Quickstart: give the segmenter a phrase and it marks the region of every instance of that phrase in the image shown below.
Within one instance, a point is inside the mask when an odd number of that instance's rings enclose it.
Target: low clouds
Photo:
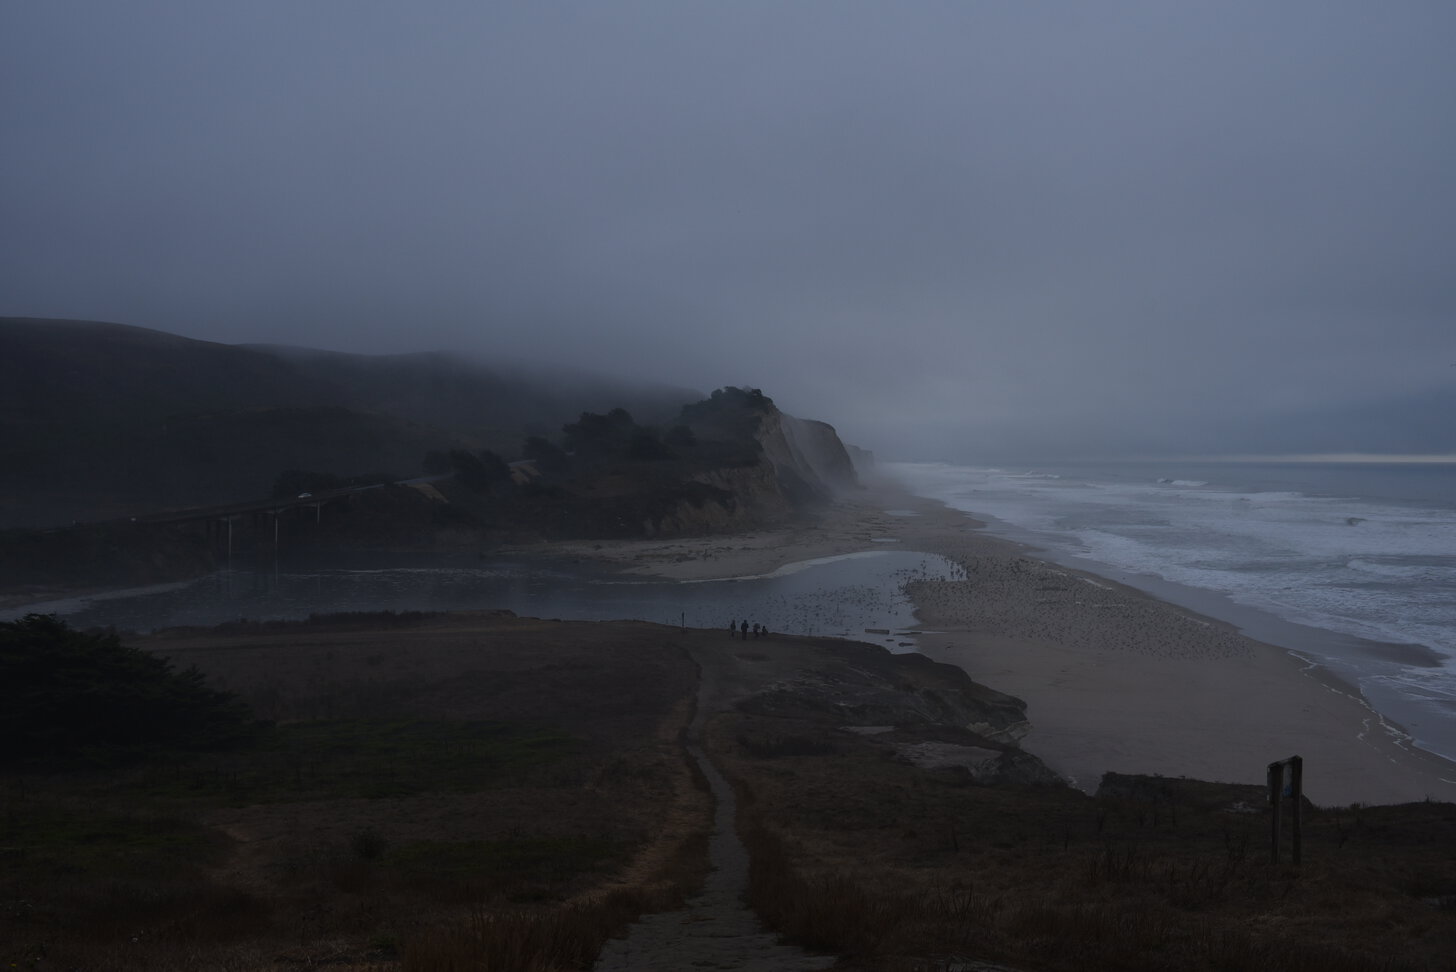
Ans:
[[[1445,50],[1456,16],[1446,4],[858,4],[854,3],[212,4],[9,4],[0,14],[0,120],[8,152],[0,196],[0,313],[110,319],[224,341],[281,341],[365,352],[442,348],[542,357],[699,386],[756,383],[792,411],[833,420],[852,439],[900,456],[967,458],[1154,451],[1409,449],[1456,449],[1438,422],[1405,423],[1401,401],[1423,409],[1452,397],[1456,127],[1448,112],[1456,71]]]

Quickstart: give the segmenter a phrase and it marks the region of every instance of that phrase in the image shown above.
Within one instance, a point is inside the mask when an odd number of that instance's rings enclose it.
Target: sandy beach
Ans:
[[[631,572],[683,581],[765,574],[788,563],[885,547],[945,555],[964,567],[963,580],[915,582],[909,587],[921,624],[919,651],[933,658],[956,664],[980,682],[1025,699],[1032,728],[1021,744],[1076,785],[1091,791],[1106,771],[1261,784],[1267,762],[1297,754],[1305,759],[1305,793],[1319,805],[1398,803],[1428,799],[1456,802],[1456,764],[1410,746],[1351,687],[1282,647],[1251,640],[1232,627],[1114,582],[1037,559],[1034,551],[989,535],[969,516],[885,482],[840,501],[813,525],[724,537],[566,545],[562,553],[620,566]]]

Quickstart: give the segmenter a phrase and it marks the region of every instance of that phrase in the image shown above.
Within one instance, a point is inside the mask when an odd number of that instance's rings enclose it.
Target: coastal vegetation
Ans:
[[[702,394],[688,389],[552,369],[482,361],[451,354],[360,355],[280,346],[219,344],[122,324],[9,317],[0,322],[0,528],[38,528],[133,516],[165,509],[243,502],[265,497],[283,469],[304,469],[344,478],[380,468],[411,477],[426,453],[489,449],[506,456],[519,448],[523,435],[551,435],[580,411],[622,407],[655,424]]]
[[[1024,970],[1436,970],[1456,949],[1456,809],[1447,803],[1306,808],[1303,863],[1267,858],[1268,811],[1259,788],[1167,777],[1107,776],[1095,797],[1066,785],[1019,743],[1028,705],[922,655],[782,634],[743,650],[721,633],[646,625],[542,622],[493,611],[462,615],[379,612],[169,630],[145,637],[73,629],[43,614],[0,625],[0,960],[15,968],[176,969],[582,969],[637,916],[675,908],[703,881],[712,801],[683,744],[698,709],[706,725],[700,742],[737,792],[738,827],[752,861],[747,899],[774,931],[851,969],[907,972],[991,960]],[[276,564],[285,551],[487,551],[501,545],[579,538],[573,557],[624,539],[721,536],[710,544],[624,544],[639,567],[732,555],[785,537],[743,531],[788,523],[822,543],[826,501],[856,487],[854,461],[831,427],[786,416],[759,389],[726,387],[687,405],[625,394],[591,401],[513,386],[483,393],[479,369],[436,356],[378,361],[292,349],[229,349],[116,326],[76,325],[118,362],[147,359],[136,374],[107,374],[95,360],[77,370],[127,403],[112,424],[97,423],[106,396],[34,402],[11,393],[8,496],[54,517],[59,509],[116,515],[111,502],[229,500],[245,465],[252,502],[223,516],[142,517],[0,535],[0,585],[20,603],[66,590],[193,577],[228,561]],[[975,654],[1009,649],[1023,667],[1041,646],[1172,663],[1178,654],[1224,663],[1253,651],[1238,635],[1002,550],[973,555],[961,549],[959,579],[909,579],[905,589]],[[884,502],[853,520],[851,549],[897,540]],[[156,382],[156,362],[190,370],[175,392]],[[12,321],[22,351],[46,341]],[[55,345],[29,360],[58,367]],[[49,434],[73,451],[46,452]]]
[[[1267,808],[1260,787],[1137,777],[1138,787],[1091,797],[1070,789],[1009,784],[979,787],[951,770],[928,771],[883,756],[862,740],[832,736],[834,751],[766,756],[742,745],[743,717],[730,716],[716,728],[715,749],[743,794],[740,824],[754,861],[749,900],[771,925],[795,942],[847,956],[846,967],[899,970],[952,967],[971,960],[998,961],[1015,968],[1068,970],[1263,969],[1353,972],[1441,969],[1456,947],[1456,864],[1445,850],[1456,837],[1456,807],[1440,803],[1308,810],[1302,864],[1270,863]],[[799,725],[777,729],[817,738]]]
[[[634,623],[558,624],[495,614],[437,615],[347,615],[161,632],[130,647],[162,667],[198,665],[230,714],[246,703],[248,732],[220,747],[153,746],[126,761],[12,764],[1,777],[0,840],[7,866],[0,875],[0,960],[23,969],[280,969],[322,964],[355,970],[582,969],[639,914],[673,909],[702,881],[711,804],[681,745],[702,677],[748,694],[707,719],[706,748],[738,792],[738,826],[751,855],[749,903],[792,942],[840,956],[838,968],[903,972],[990,960],[1023,970],[1436,970],[1456,948],[1456,808],[1443,803],[1306,809],[1304,863],[1270,863],[1261,789],[1159,777],[1110,777],[1094,798],[1057,782],[1012,743],[959,728],[973,717],[992,735],[1014,732],[1023,710],[950,667],[847,642],[778,636],[741,651],[720,633]],[[994,771],[924,761],[923,755],[978,752]]]
[[[418,452],[409,464],[429,474],[402,482],[390,472],[340,474],[313,460],[281,470],[268,486],[268,498],[226,507],[171,511],[57,528],[0,530],[0,595],[20,604],[52,599],[80,589],[133,586],[187,580],[223,567],[270,564],[298,552],[469,550],[563,539],[604,539],[724,533],[806,519],[838,490],[855,485],[852,463],[831,427],[783,416],[760,390],[727,387],[667,414],[664,423],[641,422],[621,405],[604,412],[582,411],[556,434],[525,435],[509,452],[455,446]],[[360,453],[357,468],[382,469],[392,452]],[[275,462],[298,451],[281,447],[271,454]],[[112,469],[104,491],[112,493]]]
[[[267,969],[328,963],[341,968],[405,969],[583,967],[607,937],[643,911],[670,907],[700,879],[709,806],[675,741],[691,708],[692,668],[662,630],[639,624],[575,628],[486,614],[469,617],[348,615],[299,625],[236,624],[216,631],[175,631],[123,648],[109,635],[64,634],[82,654],[104,650],[156,678],[193,661],[207,670],[207,698],[249,730],[223,747],[195,745],[184,725],[117,760],[76,762],[56,747],[7,766],[1,778],[0,960],[6,967],[126,970]],[[84,725],[93,745],[124,734],[137,714],[112,709]],[[37,737],[55,731],[62,716],[31,707]],[[31,619],[21,628],[53,638],[55,621]],[[23,684],[6,679],[7,704]],[[70,676],[76,697],[95,695]],[[201,675],[186,675],[183,685],[203,686]]]
[[[209,687],[195,666],[178,672],[170,661],[122,643],[114,632],[76,632],[53,616],[32,614],[11,622],[0,622],[0,685],[6,686],[0,714],[0,767],[24,770],[104,766],[133,762],[175,751],[202,751],[235,748],[246,743],[258,730],[247,709],[235,696]]]

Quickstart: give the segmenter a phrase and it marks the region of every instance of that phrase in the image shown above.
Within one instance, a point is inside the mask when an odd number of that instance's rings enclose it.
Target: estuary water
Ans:
[[[1456,759],[1456,463],[1187,462],[1066,464],[1016,468],[986,468],[941,464],[895,464],[887,470],[912,490],[989,521],[990,531],[1034,546],[1056,560],[1099,573],[1238,625],[1251,636],[1300,651],[1358,685],[1377,710],[1401,725],[1422,747]]]
[[[111,627],[144,633],[164,627],[207,626],[238,620],[303,619],[312,614],[360,611],[443,611],[505,608],[524,616],[570,620],[641,620],[693,627],[726,628],[730,620],[764,624],[773,632],[857,638],[898,650],[913,650],[903,632],[916,624],[912,606],[901,589],[908,580],[958,577],[957,565],[934,554],[884,549],[789,564],[768,575],[687,583],[634,579],[578,564],[432,557],[387,557],[372,562],[280,564],[276,570],[223,571],[195,581],[29,605],[11,613],[55,613],[76,627]]]

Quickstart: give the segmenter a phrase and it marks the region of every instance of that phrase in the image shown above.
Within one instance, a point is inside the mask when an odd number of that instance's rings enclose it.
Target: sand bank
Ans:
[[[1296,753],[1306,758],[1305,792],[1319,804],[1396,803],[1429,798],[1456,802],[1456,765],[1408,745],[1353,689],[1285,649],[1245,638],[1232,627],[1101,578],[1036,559],[1025,547],[984,534],[977,520],[887,484],[837,504],[812,526],[719,538],[573,545],[567,553],[624,567],[633,572],[683,580],[764,574],[790,563],[885,546],[945,555],[966,567],[964,580],[916,583],[910,589],[921,623],[920,650],[931,657],[959,665],[980,682],[1025,699],[1033,728],[1022,745],[1081,787],[1092,789],[1106,770],[1251,783],[1262,782],[1265,764]]]
[[[939,633],[920,636],[922,653],[960,666],[975,679],[1026,700],[1032,729],[1021,743],[1079,786],[1093,789],[1103,772],[1149,773],[1236,782],[1260,783],[1267,762],[1297,753],[1306,759],[1305,792],[1318,804],[1393,803],[1431,798],[1456,802],[1456,765],[1407,745],[1352,688],[1286,650],[1242,637],[1232,628],[1111,583],[1024,558],[998,561],[972,558],[967,581],[918,584],[913,591],[922,621]]]

